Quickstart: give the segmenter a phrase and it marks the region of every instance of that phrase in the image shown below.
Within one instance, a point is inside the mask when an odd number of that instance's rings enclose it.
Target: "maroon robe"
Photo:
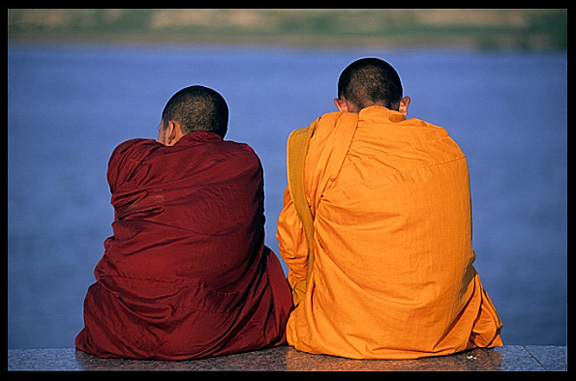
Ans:
[[[173,360],[207,357],[252,350],[285,343],[285,326],[292,306],[291,295],[278,258],[264,243],[263,186],[262,169],[259,159],[249,146],[222,139],[214,133],[198,131],[186,135],[171,148],[150,139],[133,139],[119,145],[110,158],[108,176],[116,216],[112,225],[115,235],[105,240],[105,253],[95,269],[96,283],[89,288],[84,304],[85,327],[76,338],[76,348],[101,357]]]

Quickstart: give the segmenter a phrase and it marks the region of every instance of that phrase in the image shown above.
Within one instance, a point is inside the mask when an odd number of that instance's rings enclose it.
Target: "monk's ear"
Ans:
[[[182,133],[180,123],[179,123],[175,121],[169,121],[165,132],[165,142],[166,146],[172,146],[183,136]]]
[[[339,98],[334,98],[334,103],[340,112],[345,112],[349,111],[348,108],[347,103],[345,100],[345,99],[340,100]]]
[[[399,112],[403,114],[405,116],[407,115],[408,109],[409,103],[410,105],[411,98],[407,96],[405,96],[405,97],[401,99],[399,107]]]

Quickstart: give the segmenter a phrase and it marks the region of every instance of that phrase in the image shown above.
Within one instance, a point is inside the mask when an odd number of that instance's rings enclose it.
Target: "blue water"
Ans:
[[[261,157],[265,172],[267,244],[278,253],[274,227],[282,205],[282,195],[285,185],[285,142],[290,130],[305,126],[321,114],[335,110],[333,103],[338,75],[348,63],[362,56],[379,56],[391,62],[401,74],[406,94],[413,98],[408,114],[445,127],[468,156],[473,202],[474,247],[477,254],[476,267],[504,322],[503,339],[508,344],[566,344],[567,277],[567,53],[525,52],[484,53],[453,51],[320,50],[184,47],[52,47],[8,46],[8,348],[72,347],[75,335],[82,327],[82,303],[88,286],[94,282],[93,269],[103,253],[103,240],[112,233],[110,226],[113,216],[105,174],[109,156],[116,144],[133,137],[155,137],[163,105],[174,92],[190,84],[202,84],[214,88],[225,96],[231,110],[228,139],[249,143]]]

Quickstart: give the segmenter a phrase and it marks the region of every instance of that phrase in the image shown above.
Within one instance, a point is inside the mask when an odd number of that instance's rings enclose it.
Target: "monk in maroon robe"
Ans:
[[[208,357],[258,349],[285,343],[285,327],[292,304],[290,291],[277,256],[264,245],[263,184],[262,168],[258,157],[248,145],[222,140],[227,130],[228,109],[224,100],[216,91],[200,86],[191,86],[172,96],[163,112],[158,141],[150,139],[133,139],[120,144],[111,156],[107,175],[115,211],[113,226],[114,235],[105,241],[105,253],[95,269],[96,283],[89,288],[84,304],[85,327],[76,338],[76,346],[79,350],[103,357],[174,360]]]

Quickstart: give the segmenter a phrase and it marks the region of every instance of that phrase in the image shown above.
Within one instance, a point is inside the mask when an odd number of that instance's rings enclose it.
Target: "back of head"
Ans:
[[[217,92],[204,86],[194,85],[183,89],[174,94],[166,105],[162,114],[162,119],[165,127],[169,121],[176,121],[180,123],[183,135],[195,131],[208,131],[216,133],[222,137],[224,137],[227,131],[228,117],[229,112],[225,99]]]
[[[383,60],[376,58],[364,58],[356,61],[351,64],[344,70],[340,76],[338,84],[338,98],[344,96],[347,100],[355,105],[360,109],[375,104],[382,105],[393,110],[398,110],[400,101],[402,98],[402,85],[399,76],[393,67]]]

